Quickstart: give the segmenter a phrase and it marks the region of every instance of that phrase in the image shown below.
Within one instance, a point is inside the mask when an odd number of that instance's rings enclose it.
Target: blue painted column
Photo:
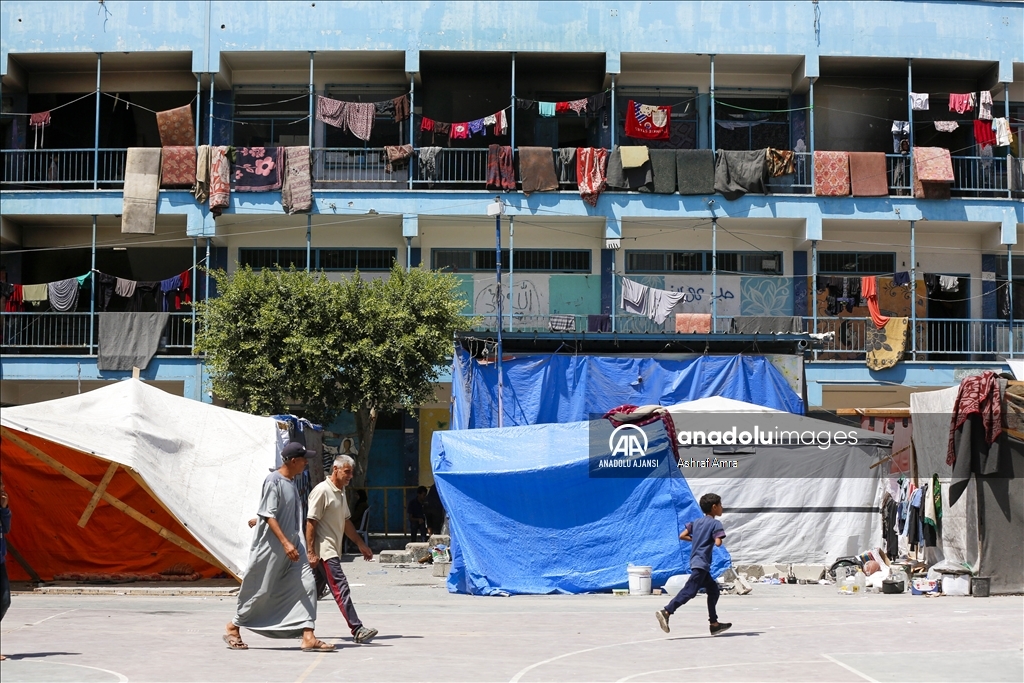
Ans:
[[[714,60],[715,56],[713,53],[710,57],[710,85],[709,90],[710,112],[709,131],[710,129],[710,149],[714,152],[716,148],[716,141],[715,102],[715,81]]]
[[[97,53],[96,88],[96,93],[94,131],[94,153],[93,176],[93,190],[98,189],[99,142],[100,130],[100,108],[101,86],[101,71],[102,53]]]
[[[910,93],[912,92],[912,59],[907,59],[908,70],[907,75],[907,99],[908,131],[908,137],[910,153],[907,166],[908,172],[909,195],[914,196],[913,173],[913,159],[914,137],[912,105],[912,97]]]
[[[911,265],[910,276],[911,298],[911,351],[912,359],[916,360],[917,345],[916,342],[917,323],[916,310],[916,220],[910,220],[910,255]]]
[[[90,295],[89,341],[89,354],[93,354],[96,347],[94,336],[95,332],[96,274],[96,247],[97,225],[97,217],[94,213],[92,217],[91,250],[90,283],[91,288]]]

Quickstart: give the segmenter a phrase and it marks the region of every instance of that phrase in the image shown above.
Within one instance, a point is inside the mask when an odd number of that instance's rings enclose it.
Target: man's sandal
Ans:
[[[240,636],[231,634],[225,634],[221,637],[227,645],[229,649],[236,650],[247,650],[248,646],[242,640]]]
[[[300,649],[304,652],[326,652],[335,650],[335,646],[318,639],[317,639],[313,645],[308,647],[303,647]]]

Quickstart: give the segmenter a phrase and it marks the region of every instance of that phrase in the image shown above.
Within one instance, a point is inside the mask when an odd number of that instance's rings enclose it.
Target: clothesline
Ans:
[[[154,114],[163,113],[148,108],[140,104],[134,103],[128,100],[122,99],[120,97],[120,93],[113,94],[106,92],[102,92],[101,94],[115,99],[119,102],[124,102],[126,106],[136,107]],[[190,106],[196,102],[197,96],[194,96],[187,104],[179,106]]]
[[[59,281],[70,279],[79,279],[84,285],[84,280],[93,274],[108,275],[97,269],[92,269],[83,275],[72,278],[63,278]],[[199,263],[193,265],[178,273],[179,275],[184,272],[190,271],[198,267],[205,259],[205,257],[198,262]],[[45,283],[37,283],[37,285],[27,284],[29,285],[24,284],[21,286],[33,286],[49,284],[49,282]],[[165,280],[169,278],[162,278],[159,280]],[[8,283],[12,285],[17,283]],[[128,278],[120,278],[124,280]]]

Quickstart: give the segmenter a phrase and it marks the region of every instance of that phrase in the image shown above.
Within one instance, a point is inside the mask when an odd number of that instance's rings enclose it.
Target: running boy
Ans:
[[[732,623],[719,623],[715,608],[721,593],[717,583],[710,573],[713,547],[722,546],[725,535],[724,527],[716,518],[723,514],[722,498],[717,494],[709,493],[703,495],[699,501],[700,507],[706,516],[686,525],[685,529],[679,538],[692,543],[690,564],[691,572],[687,583],[664,609],[658,611],[656,615],[659,625],[664,632],[669,632],[669,618],[676,610],[695,596],[701,587],[706,591],[711,635],[716,635],[728,630]]]

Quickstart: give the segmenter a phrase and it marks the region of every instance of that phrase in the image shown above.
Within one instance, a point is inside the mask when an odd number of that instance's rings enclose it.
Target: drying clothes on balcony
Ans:
[[[943,148],[925,147],[915,147],[913,151],[913,188],[915,198],[924,199],[948,199],[950,195],[950,185],[954,180],[952,164],[949,150]]]
[[[487,116],[482,119],[484,126],[495,126],[497,123],[497,114],[493,114]],[[497,136],[497,131],[494,131]]]
[[[231,148],[224,146],[215,146],[210,148],[210,165],[209,206],[211,213],[215,216],[221,215],[222,211],[230,206],[230,170],[229,155]]]
[[[161,140],[161,146],[165,147],[174,146],[195,146],[196,142],[191,104],[176,108],[156,113],[156,117],[159,135]]]
[[[935,121],[934,124],[935,129],[939,132],[950,133],[956,131],[959,127],[958,121]]]
[[[770,148],[766,148],[766,161],[769,174],[773,177],[778,177],[795,173],[794,154],[792,151]]]
[[[626,110],[625,136],[643,139],[669,139],[670,135],[671,106],[646,105],[629,99]]]
[[[434,126],[434,135],[440,135],[451,138],[452,127],[459,124],[435,121]]]
[[[767,171],[766,158],[766,153],[764,149],[747,151],[718,150],[715,170],[714,191],[731,200],[737,199],[747,193],[766,194],[765,183]]]
[[[910,282],[910,273],[907,271],[902,271],[894,273],[892,281],[894,286],[909,286]]]
[[[892,317],[882,329],[865,328],[866,340],[866,364],[869,369],[875,371],[891,368],[903,359],[907,345],[908,323],[908,317]]]
[[[1024,191],[1024,168],[1019,158],[1009,154],[1007,154],[1007,161],[1008,189],[1014,192],[1019,192]]]
[[[607,150],[603,148],[576,148],[576,179],[581,197],[586,203],[596,207],[600,193],[607,188],[606,169],[608,158]]]
[[[161,148],[128,148],[126,158],[121,233],[154,234],[159,192],[161,159],[162,153]]]
[[[348,103],[323,96],[318,96],[316,117],[318,120],[338,128],[345,128],[345,111]]]
[[[550,315],[548,319],[548,327],[551,332],[559,332],[564,333],[576,331],[575,315],[567,315],[558,314],[554,315]]]
[[[427,117],[422,117],[421,120],[420,130],[423,132],[433,132],[435,128],[435,121]]]
[[[957,113],[962,114],[973,109],[976,101],[975,93],[965,93],[961,94],[951,93],[949,96],[949,110]]]
[[[607,105],[609,94],[606,92],[601,92],[586,98],[587,102],[587,111],[592,112],[596,112],[606,107]]]
[[[374,113],[375,117],[381,117],[388,116],[394,119],[394,100],[387,100],[374,103]]]
[[[555,191],[559,188],[554,166],[553,150],[549,147],[519,147],[519,174],[523,193],[527,196],[534,192]]]
[[[478,135],[486,136],[486,130],[484,120],[485,119],[481,118],[468,122],[469,136]]]
[[[418,152],[419,163],[418,168],[419,179],[427,181],[432,184],[437,181],[438,177],[437,168],[437,158],[442,149],[441,147],[434,146],[432,147],[423,147]]]
[[[174,310],[181,310],[182,302],[187,304],[191,302],[191,268],[171,278],[162,281],[158,284],[162,295],[161,309],[168,312],[173,304]]]
[[[182,187],[193,188],[196,183],[197,159],[197,149],[192,146],[164,146],[161,157],[161,188],[178,188]]]
[[[676,150],[676,179],[679,195],[709,195],[715,193],[715,181],[716,169],[714,152],[709,149],[701,149],[697,150]]]
[[[653,192],[661,194],[671,194],[676,191],[677,181],[677,171],[676,150],[651,149],[649,153],[653,177]]]
[[[24,311],[23,284],[10,284],[4,283],[9,289],[5,288],[4,297],[6,300],[4,307],[5,312],[19,312]]]
[[[587,315],[587,332],[592,333],[609,333],[612,331],[611,326],[611,316],[608,314],[599,314],[595,315]]]
[[[588,102],[588,97],[567,102],[568,108],[570,109],[579,115],[583,115],[587,110]]]
[[[912,111],[925,111],[929,110],[929,93],[918,93],[910,92],[909,94]]]
[[[1007,119],[1002,117],[992,120],[992,126],[995,140],[994,144],[997,146],[1009,146],[1012,142],[1012,136],[1009,124]]]
[[[346,104],[345,113],[345,123],[348,130],[357,138],[364,141],[369,141],[371,136],[375,117],[375,108],[373,103],[359,103],[354,102]]]
[[[804,326],[802,318],[798,316],[741,316],[732,318],[731,332],[737,334],[804,334]]]
[[[394,113],[394,122],[400,122],[409,118],[410,114],[410,107],[408,95],[402,95],[392,100]]]
[[[486,188],[505,191],[514,191],[516,186],[513,165],[513,149],[509,146],[500,146],[495,144],[488,147]]]
[[[312,184],[310,161],[310,148],[303,146],[290,146],[283,148],[284,162],[284,178],[282,182],[282,206],[287,214],[292,214],[311,211],[313,203]],[[408,149],[408,154],[412,154],[412,145],[405,145]]]
[[[114,292],[116,295],[124,298],[130,298],[134,295],[137,283],[136,281],[122,278],[116,278]]]
[[[452,123],[449,135],[451,139],[469,139],[469,126],[468,122],[459,122],[457,123]],[[435,130],[437,127],[435,124]]]
[[[206,202],[209,196],[210,176],[210,146],[206,145],[201,145],[197,150],[196,155],[195,182],[191,190],[197,202],[201,204]]]
[[[144,370],[158,350],[160,341],[169,319],[169,314],[165,313],[102,313],[99,317],[99,340],[97,358],[97,368],[102,371],[127,371],[135,367]]]
[[[649,161],[650,157],[648,147],[644,146],[624,146],[619,148],[621,152],[622,166],[624,170],[637,168]]]
[[[497,111],[494,116],[495,117],[494,132],[495,135],[506,135],[508,132],[508,116],[504,110]]]
[[[564,113],[568,113],[570,110],[569,102],[567,101],[555,102],[555,110],[556,114]]]
[[[939,275],[939,286],[941,291],[949,293],[954,293],[959,292],[959,278],[955,276]]]
[[[113,276],[103,273],[98,272],[95,274],[96,292],[97,300],[96,298],[97,309],[101,311],[106,311],[112,299],[117,279]]]
[[[711,333],[712,323],[712,316],[709,314],[685,313],[680,314],[678,312],[675,316],[675,332],[682,334],[690,334],[694,333],[705,334]]]
[[[1002,401],[1003,390],[998,376],[989,370],[980,375],[969,376],[961,381],[952,411],[947,450],[946,464],[955,467],[960,455],[956,448],[956,432],[961,429],[972,415],[980,415],[985,443],[992,445],[1002,432]],[[982,473],[988,474],[995,472],[996,468]],[[951,496],[951,506],[958,497]]]
[[[412,156],[414,150],[412,144],[403,144],[405,145],[385,146],[382,155],[385,166],[385,172],[392,173],[394,168],[404,166]]]
[[[22,289],[24,302],[34,304],[46,301],[48,300],[48,284],[35,284],[33,285],[23,285]]]
[[[45,146],[45,128],[51,124],[51,115],[50,111],[32,113],[29,118],[29,127],[33,128],[35,136],[34,143],[34,149],[38,149]]]
[[[538,106],[538,112],[541,117],[554,117],[556,112],[556,103],[539,101],[537,104]]]
[[[658,324],[662,324],[668,318],[673,308],[685,297],[683,292],[673,292],[649,287],[626,278],[621,278],[621,296],[620,305],[625,312],[643,315],[649,318]]]
[[[990,122],[977,119],[973,121],[975,143],[980,146],[992,145],[996,144],[996,137]]]
[[[887,166],[885,154],[881,152],[849,152],[849,160],[851,195],[858,197],[867,197],[888,196],[889,190]]]
[[[556,161],[560,184],[570,184],[576,182],[577,165],[576,162],[576,148],[568,147],[558,149],[558,156]]]
[[[235,192],[260,192],[277,190],[281,188],[282,180],[282,154],[283,148],[275,147],[243,147],[237,149],[233,175]]]
[[[850,161],[848,152],[830,151],[815,151],[813,159],[815,176],[814,185],[814,195],[819,196],[848,196],[851,191]]]
[[[627,148],[617,145],[608,158],[607,183],[609,187],[636,191],[649,192],[653,190],[653,170],[649,159],[639,166],[634,168],[624,169],[622,163],[622,151]]]
[[[981,90],[979,94],[980,96],[978,102],[978,118],[982,120],[992,120],[992,113],[993,99],[990,91]]]
[[[871,319],[876,328],[881,329],[889,322],[890,318],[881,314],[878,303],[877,284],[877,276],[867,276],[861,278],[861,293],[866,302]]]
[[[893,153],[899,154],[908,152],[909,147],[909,141],[910,125],[908,121],[899,121],[897,120],[892,123],[891,131],[893,139]]]
[[[536,102],[533,100],[522,98],[516,97],[516,108],[524,110],[528,110],[533,108]]]

